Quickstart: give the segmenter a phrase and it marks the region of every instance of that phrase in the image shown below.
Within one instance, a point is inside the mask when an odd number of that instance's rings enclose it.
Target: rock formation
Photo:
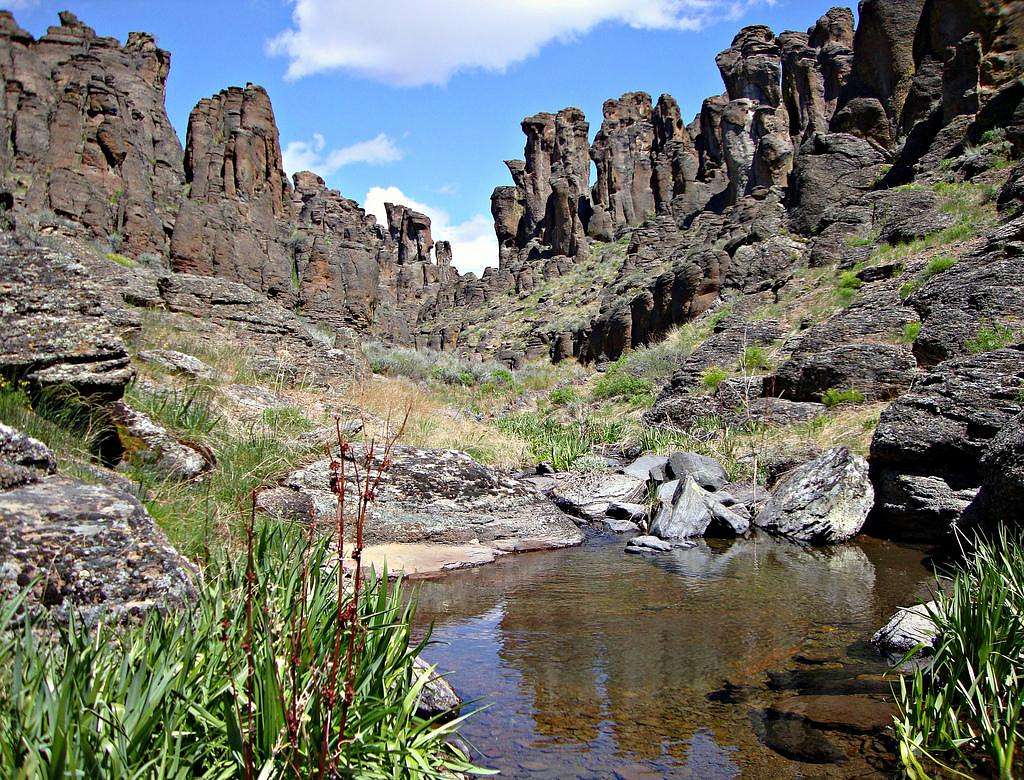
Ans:
[[[0,12],[0,73],[6,86],[0,106],[0,159],[3,189],[12,195],[17,206],[30,213],[50,211],[81,224],[94,238],[131,253],[165,253],[182,193],[183,175],[181,146],[164,110],[165,86],[171,55],[157,47],[152,35],[132,32],[123,47],[116,39],[98,36],[69,12],[60,13],[60,23],[37,40],[19,27],[9,12]]]

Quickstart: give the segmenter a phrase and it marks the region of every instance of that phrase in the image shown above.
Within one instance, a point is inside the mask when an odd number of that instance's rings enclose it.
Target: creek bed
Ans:
[[[932,580],[923,551],[869,538],[827,550],[812,550],[763,538],[708,543],[659,555],[624,555],[625,537],[598,536],[575,548],[521,555],[419,584],[419,624],[434,624],[433,644],[426,653],[477,712],[463,727],[462,734],[478,751],[477,760],[509,777],[564,778],[632,778],[833,777],[860,776],[878,766],[875,742],[840,725],[845,741],[834,749],[826,735],[826,751],[790,719],[773,727],[772,708],[836,707],[834,693],[867,691],[873,699],[840,699],[840,710],[875,705],[888,689],[884,666],[863,642],[899,607],[925,595]],[[850,740],[869,763],[847,757]],[[866,714],[854,711],[852,721],[863,720]],[[794,700],[794,693],[818,695]]]

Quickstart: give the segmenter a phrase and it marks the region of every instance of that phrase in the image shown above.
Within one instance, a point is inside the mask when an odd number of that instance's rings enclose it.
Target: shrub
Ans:
[[[850,404],[859,404],[864,402],[865,398],[863,394],[859,391],[851,388],[847,389],[831,388],[823,393],[822,398],[822,403],[828,408],[834,408],[841,405]]]
[[[617,364],[613,364],[597,381],[592,391],[592,397],[596,400],[606,400],[620,398],[637,405],[653,402],[653,386],[651,381],[643,378],[633,376],[625,372]]]
[[[1024,552],[1020,539],[1001,531],[993,541],[977,541],[954,573],[949,587],[937,587],[935,606],[929,613],[938,633],[932,662],[900,681],[897,697],[900,709],[896,724],[901,760],[911,778],[926,778],[937,774],[931,764],[958,776],[964,768],[973,776],[1013,778],[1021,762],[1020,744],[1024,707]]]
[[[577,403],[580,399],[577,390],[573,387],[554,388],[549,394],[548,399],[553,406],[565,406]]]
[[[903,328],[900,338],[901,343],[908,344],[913,344],[918,337],[922,328],[922,323],[918,321],[906,323]]]
[[[700,380],[700,385],[704,388],[715,392],[719,387],[728,377],[728,373],[723,369],[717,366],[710,366],[703,371]]]
[[[621,423],[601,423],[587,419],[572,423],[564,424],[549,416],[541,416],[527,412],[519,412],[504,416],[497,421],[498,428],[505,433],[523,439],[529,444],[532,458],[537,462],[550,462],[557,472],[575,469],[583,458],[592,454],[596,444],[620,441],[624,431]]]
[[[1001,325],[995,325],[991,327],[981,327],[974,336],[964,343],[970,353],[975,354],[992,351],[1008,346],[1016,342],[1019,337],[1011,328]]]

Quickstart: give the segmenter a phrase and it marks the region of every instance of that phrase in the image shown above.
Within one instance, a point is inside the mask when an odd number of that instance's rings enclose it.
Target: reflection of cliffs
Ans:
[[[928,577],[924,569],[908,571],[907,552],[882,545],[846,546],[823,552],[761,540],[741,540],[728,545],[707,545],[647,559],[623,558],[619,544],[606,548],[594,546],[522,557],[423,585],[420,597],[420,620],[437,620],[437,636],[444,638],[447,623],[482,615],[501,603],[503,611],[494,636],[503,663],[514,669],[532,706],[536,733],[574,742],[591,742],[609,729],[621,754],[656,761],[663,747],[651,738],[654,732],[684,741],[698,729],[723,717],[705,697],[727,676],[755,681],[793,656],[808,633],[819,626],[872,627]],[[474,661],[451,647],[462,676]],[[715,737],[721,745],[735,744],[737,737],[726,729]],[[677,760],[685,760],[686,745],[679,743]]]

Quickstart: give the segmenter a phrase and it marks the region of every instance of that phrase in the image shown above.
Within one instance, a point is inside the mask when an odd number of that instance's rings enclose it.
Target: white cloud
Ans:
[[[293,141],[287,144],[283,152],[284,169],[290,174],[305,170],[310,170],[324,177],[331,175],[344,166],[359,163],[378,165],[394,162],[402,159],[403,153],[388,135],[381,133],[374,138],[325,152],[326,142],[323,134],[315,133],[311,141]]]
[[[463,222],[453,224],[449,215],[446,211],[415,200],[404,194],[397,186],[382,187],[374,186],[367,193],[362,206],[366,211],[375,215],[381,224],[387,225],[385,203],[403,204],[426,215],[431,219],[432,235],[435,240],[447,240],[452,244],[453,262],[461,272],[473,271],[480,274],[486,266],[497,266],[498,248],[492,219],[484,214],[478,214]]]
[[[715,20],[737,18],[755,4],[773,5],[776,0],[377,0],[371,3],[354,0],[294,0],[293,26],[281,32],[268,43],[269,53],[288,57],[287,79],[295,79],[336,68],[395,85],[445,84],[456,72],[474,69],[497,71],[536,55],[545,44],[557,40],[571,40],[606,22],[644,29],[699,30]]]

